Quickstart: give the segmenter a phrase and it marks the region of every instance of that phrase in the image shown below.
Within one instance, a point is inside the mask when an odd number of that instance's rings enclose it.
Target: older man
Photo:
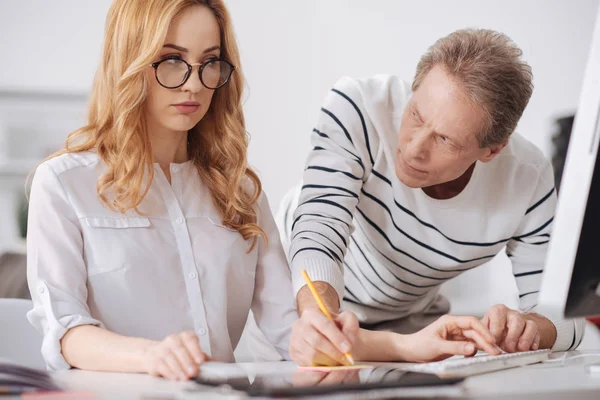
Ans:
[[[504,34],[488,30],[459,30],[437,41],[420,60],[412,87],[393,76],[377,76],[365,79],[341,78],[327,96],[312,135],[313,150],[309,154],[295,211],[290,207],[286,224],[295,293],[301,317],[294,327],[306,339],[293,341],[290,354],[304,363],[343,361],[342,353],[361,344],[358,326],[380,332],[379,339],[394,343],[402,338],[397,333],[414,333],[450,310],[448,302],[437,293],[442,283],[484,263],[506,248],[519,292],[520,310],[512,310],[500,304],[491,308],[482,320],[501,349],[511,352],[550,348],[561,350],[576,348],[583,335],[582,321],[563,321],[534,313],[556,202],[552,168],[539,149],[514,131],[533,91],[531,68],[521,60],[522,51]],[[299,272],[306,269],[331,311],[345,310],[333,324],[321,315]],[[384,349],[365,356],[372,359],[395,358]]]

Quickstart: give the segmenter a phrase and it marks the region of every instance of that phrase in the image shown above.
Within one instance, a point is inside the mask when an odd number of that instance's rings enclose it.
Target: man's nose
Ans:
[[[405,152],[409,159],[423,160],[427,159],[429,140],[429,135],[425,132],[414,132],[410,137],[405,148]]]

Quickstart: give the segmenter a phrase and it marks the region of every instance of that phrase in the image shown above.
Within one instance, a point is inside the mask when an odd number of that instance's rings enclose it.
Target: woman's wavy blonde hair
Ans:
[[[138,207],[149,190],[153,177],[153,155],[144,117],[144,105],[148,86],[146,70],[159,55],[172,20],[188,7],[198,5],[207,7],[215,16],[220,27],[221,45],[221,57],[237,66],[228,83],[215,91],[210,106],[202,120],[188,134],[188,153],[203,181],[210,188],[213,200],[221,215],[224,225],[236,230],[247,240],[252,240],[251,251],[255,246],[259,236],[266,240],[266,234],[257,223],[256,204],[262,191],[261,183],[256,173],[247,164],[248,138],[241,104],[244,82],[240,67],[240,58],[229,14],[222,0],[115,0],[107,15],[102,62],[96,74],[90,100],[87,124],[69,135],[64,150],[54,154],[50,158],[66,153],[96,151],[108,168],[97,184],[98,195],[107,206],[122,213],[132,209],[139,213]]]

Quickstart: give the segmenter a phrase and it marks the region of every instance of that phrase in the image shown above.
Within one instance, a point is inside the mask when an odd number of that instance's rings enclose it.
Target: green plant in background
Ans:
[[[18,206],[17,215],[18,220],[19,232],[21,238],[26,239],[27,235],[27,230],[28,208],[28,202],[26,196],[22,195],[21,199]]]

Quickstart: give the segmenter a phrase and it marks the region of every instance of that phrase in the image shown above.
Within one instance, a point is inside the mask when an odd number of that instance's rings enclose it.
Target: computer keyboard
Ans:
[[[541,362],[549,358],[550,350],[537,350],[517,353],[505,353],[498,355],[477,355],[474,357],[454,357],[443,361],[412,365],[405,368],[410,371],[435,374],[441,377],[464,377],[520,366]]]

